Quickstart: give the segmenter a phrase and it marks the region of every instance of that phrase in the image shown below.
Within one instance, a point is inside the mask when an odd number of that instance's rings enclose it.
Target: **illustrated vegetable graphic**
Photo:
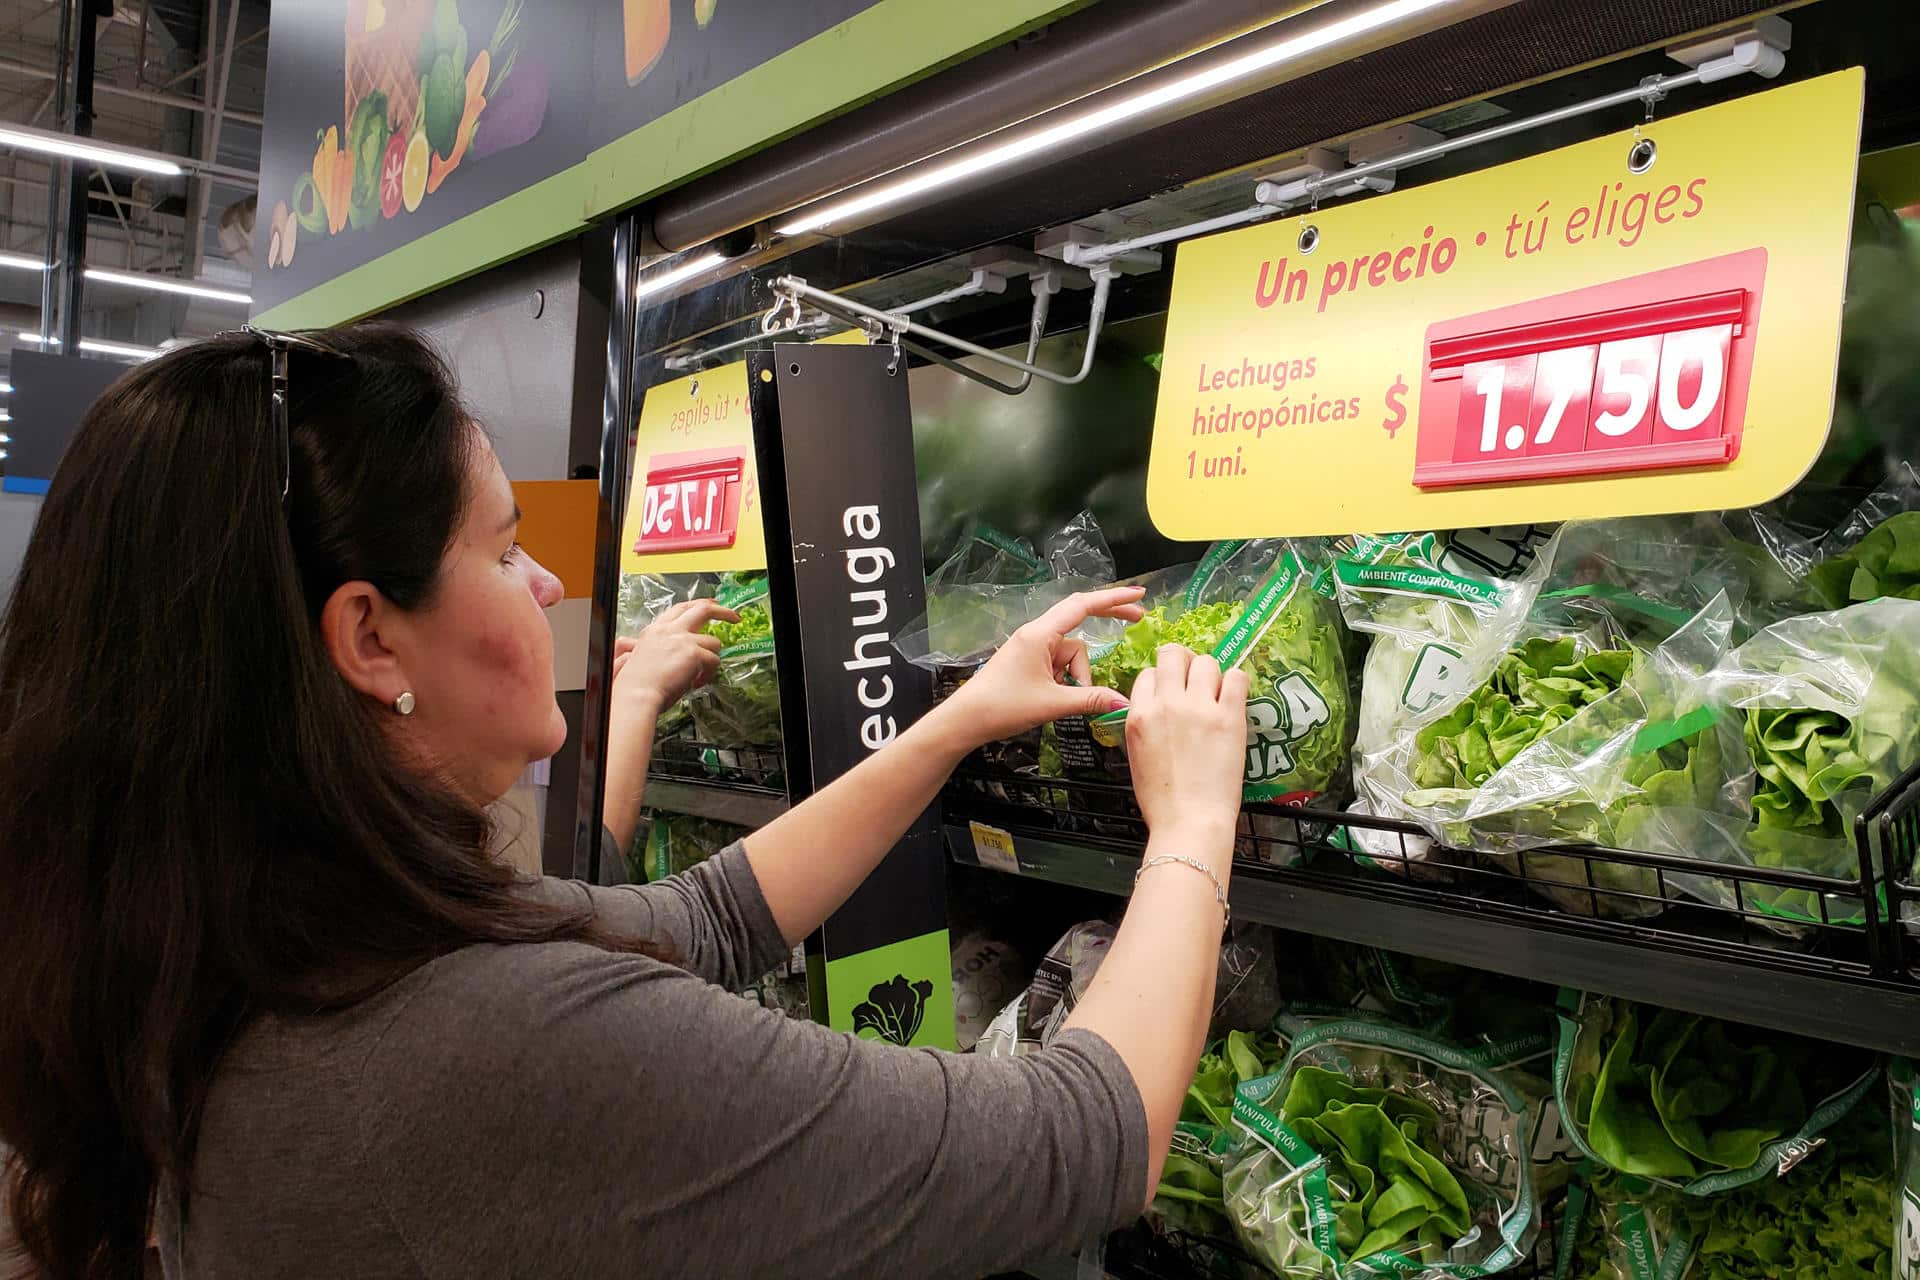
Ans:
[[[718,0],[693,0],[694,13],[697,26],[702,29],[710,25],[715,15]]]
[[[380,214],[382,167],[390,134],[386,94],[377,90],[364,95],[355,111],[349,130],[348,148],[352,156],[351,194],[349,201],[349,218],[356,229],[370,225]]]
[[[903,975],[897,975],[890,980],[869,989],[868,1000],[854,1007],[853,1016],[855,1034],[882,1039],[900,1046],[910,1045],[924,1021],[925,1004],[934,991],[931,980],[911,982]]]
[[[347,224],[353,188],[353,166],[347,151],[341,144],[338,127],[329,126],[319,143],[311,171],[311,178],[324,214],[325,226],[329,233],[337,233]]]
[[[457,121],[451,153],[441,152],[430,159],[426,191],[430,193],[436,191],[446,176],[458,166],[472,139],[479,116],[485,105],[483,90],[486,83],[490,54],[482,49],[464,79],[464,108]],[[428,142],[433,145],[431,129]]]
[[[380,197],[382,216],[391,219],[404,207],[405,170],[408,138],[396,131],[388,141],[381,164]]]
[[[404,206],[409,213],[416,210],[424,199],[429,171],[430,149],[423,132],[417,130],[406,143],[402,181],[402,191]]]

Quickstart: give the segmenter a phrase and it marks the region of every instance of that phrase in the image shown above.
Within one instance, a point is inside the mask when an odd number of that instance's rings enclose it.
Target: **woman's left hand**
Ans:
[[[1141,619],[1143,587],[1121,587],[1072,595],[1014,633],[992,658],[935,710],[950,740],[963,754],[980,746],[1012,737],[1042,724],[1074,715],[1097,715],[1124,708],[1128,701],[1114,690],[1093,686],[1086,645],[1069,634],[1091,617],[1107,617],[1129,622]],[[1063,673],[1076,683],[1061,683]]]

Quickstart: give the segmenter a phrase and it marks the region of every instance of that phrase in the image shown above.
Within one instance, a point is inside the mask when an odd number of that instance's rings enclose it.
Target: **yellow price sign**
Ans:
[[[745,571],[766,568],[767,560],[754,450],[746,363],[741,361],[660,384],[645,392],[635,434],[621,547],[622,574],[660,574]],[[826,345],[864,342],[863,332],[854,329],[819,340]]]
[[[1743,507],[1770,501],[1799,481],[1818,456],[1830,428],[1862,106],[1864,74],[1854,68],[1441,183],[1185,244],[1176,267],[1148,483],[1148,509],[1162,533],[1183,540],[1462,528]],[[1793,157],[1793,198],[1781,196],[1780,157]]]

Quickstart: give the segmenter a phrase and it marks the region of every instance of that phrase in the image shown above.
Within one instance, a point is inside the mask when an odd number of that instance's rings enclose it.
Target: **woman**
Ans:
[[[516,546],[513,493],[436,356],[405,331],[365,326],[312,340],[234,334],[175,351],[132,372],[87,415],[45,501],[0,642],[0,1140],[15,1150],[6,1181],[16,1232],[54,1277],[135,1275],[151,1228],[172,1276],[976,1275],[1063,1250],[1137,1215],[1152,1189],[1208,1018],[1236,808],[1246,680],[1176,649],[1141,679],[1128,721],[1137,792],[1152,831],[1146,869],[1110,955],[1056,1046],[1007,1062],[891,1048],[777,1016],[719,990],[765,973],[860,884],[968,750],[1051,718],[1119,703],[1089,683],[1084,649],[1065,637],[1090,614],[1137,617],[1132,590],[1076,597],[1023,630],[961,692],[839,782],[686,876],[637,890],[524,880],[489,856],[485,807],[563,740],[544,617],[558,585]],[[637,649],[620,682],[641,708],[703,667],[690,631],[650,696]]]

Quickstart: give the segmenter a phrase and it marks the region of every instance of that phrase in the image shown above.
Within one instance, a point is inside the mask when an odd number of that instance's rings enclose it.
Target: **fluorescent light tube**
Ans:
[[[182,166],[172,160],[158,154],[77,137],[73,135],[12,124],[0,126],[0,148],[8,147],[77,160],[86,160],[104,167],[177,177],[184,172]]]
[[[718,252],[708,252],[670,270],[639,282],[635,287],[634,297],[641,298],[666,289],[711,269],[726,261],[726,256]]]
[[[170,277],[92,268],[85,271],[85,277],[89,280],[187,296],[246,305],[250,305],[252,300],[249,294],[227,290]]]
[[[43,272],[47,269],[44,260],[30,255],[8,252],[0,252],[0,268],[24,270]]]
[[[1311,31],[1278,40],[1237,57],[1122,98],[1096,110],[1008,139],[1000,144],[951,161],[927,163],[922,170],[835,203],[826,204],[776,228],[777,235],[799,235],[966,180],[1033,155],[1057,148],[1075,139],[1258,74],[1397,21],[1460,2],[1456,0],[1391,0]]]
[[[77,345],[79,350],[100,354],[144,360],[153,358],[163,353],[157,348],[90,338],[82,338]],[[43,340],[38,333],[31,331],[20,331],[18,335],[20,340],[39,345],[60,346],[60,339]]]

